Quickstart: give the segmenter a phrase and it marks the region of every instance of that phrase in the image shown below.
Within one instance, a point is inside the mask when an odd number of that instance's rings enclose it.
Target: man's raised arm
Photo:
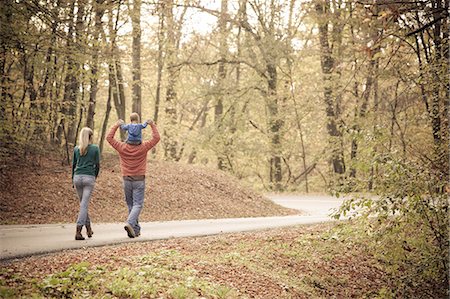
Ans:
[[[152,139],[148,141],[145,141],[144,144],[147,150],[149,150],[155,146],[159,141],[160,139],[160,135],[155,124],[152,120],[147,120],[146,122],[151,126],[152,130]]]
[[[123,120],[118,120],[114,126],[112,126],[106,138],[106,139],[111,146],[115,149],[116,149],[117,151],[121,144],[121,142],[117,141],[114,137],[116,132],[120,125],[124,124]]]

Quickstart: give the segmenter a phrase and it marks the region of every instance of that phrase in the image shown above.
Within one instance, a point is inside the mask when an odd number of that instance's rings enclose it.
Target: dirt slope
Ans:
[[[245,217],[285,215],[298,214],[298,211],[287,209],[276,205],[259,194],[241,186],[237,180],[227,174],[202,167],[157,161],[149,161],[147,173],[147,185],[145,205],[140,218],[141,221],[155,221],[189,219]],[[29,163],[20,163],[4,166],[2,175],[0,209],[0,223],[7,224],[71,223],[76,220],[79,206],[79,202],[71,183],[71,168],[66,166],[61,166],[60,159],[50,159],[46,158],[33,165]],[[121,222],[126,219],[127,211],[124,200],[118,157],[114,155],[109,155],[103,158],[101,172],[96,184],[89,211],[92,222]]]

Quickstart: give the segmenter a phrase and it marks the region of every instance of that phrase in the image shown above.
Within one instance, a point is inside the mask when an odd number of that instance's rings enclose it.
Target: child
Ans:
[[[133,112],[132,114],[131,112],[130,119],[131,123],[129,124],[123,124],[120,126],[122,130],[128,131],[128,137],[126,141],[126,143],[131,144],[138,145],[142,143],[142,136],[141,131],[142,129],[147,127],[147,120],[143,123],[139,123],[140,119],[138,114]]]

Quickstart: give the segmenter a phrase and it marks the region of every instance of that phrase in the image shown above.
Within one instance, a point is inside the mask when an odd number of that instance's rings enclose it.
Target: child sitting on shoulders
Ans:
[[[123,130],[128,131],[128,137],[126,141],[126,143],[136,145],[138,145],[142,143],[142,132],[141,134],[142,129],[147,127],[147,121],[143,122],[145,123],[140,123],[140,118],[138,114],[134,112],[130,114],[130,119],[131,123],[127,124],[123,124],[119,127]]]

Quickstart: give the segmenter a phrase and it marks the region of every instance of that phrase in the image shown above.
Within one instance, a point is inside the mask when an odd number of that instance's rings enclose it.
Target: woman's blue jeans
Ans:
[[[87,175],[74,175],[73,182],[77,192],[80,202],[80,209],[77,221],[77,226],[90,225],[90,220],[88,210],[90,200],[95,183],[95,176]]]

